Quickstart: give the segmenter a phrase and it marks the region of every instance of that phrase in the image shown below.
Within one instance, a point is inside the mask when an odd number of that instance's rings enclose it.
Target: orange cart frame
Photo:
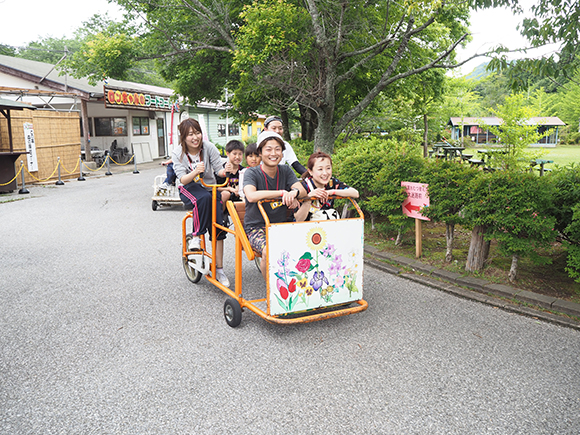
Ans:
[[[238,326],[241,321],[242,310],[246,308],[270,323],[277,324],[294,324],[311,322],[348,315],[364,311],[368,308],[368,303],[362,298],[351,302],[311,309],[298,314],[294,313],[290,316],[286,315],[271,315],[255,304],[269,301],[270,286],[267,275],[266,288],[266,297],[262,298],[249,300],[242,297],[242,263],[244,252],[248,260],[253,261],[257,256],[251,247],[242,222],[234,204],[230,200],[226,204],[234,229],[216,223],[217,188],[223,186],[228,182],[220,185],[208,185],[202,182],[203,186],[212,187],[212,205],[211,252],[207,252],[204,234],[201,237],[201,251],[188,251],[187,221],[193,218],[193,211],[188,212],[182,220],[182,261],[187,277],[192,282],[197,284],[203,275],[212,284],[224,292],[228,297],[224,305],[224,313],[227,323],[233,327]],[[233,290],[220,283],[216,278],[216,264],[213,257],[216,250],[216,237],[218,229],[231,234],[235,237],[235,285]],[[266,240],[268,241],[269,228],[273,225],[281,225],[292,224],[292,222],[285,223],[271,224],[261,203],[269,201],[259,201],[258,206],[265,220]],[[356,219],[365,217],[356,202],[350,198],[344,198],[351,201],[358,214]]]

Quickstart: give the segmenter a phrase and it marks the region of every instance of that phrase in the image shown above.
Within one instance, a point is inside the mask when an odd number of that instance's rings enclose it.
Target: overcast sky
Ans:
[[[50,36],[58,38],[65,37],[71,37],[75,29],[79,27],[82,22],[88,20],[92,15],[108,13],[111,18],[120,18],[122,15],[119,8],[116,4],[110,4],[105,0],[0,0],[0,43],[18,47],[43,37]],[[520,36],[516,29],[517,24],[522,20],[522,16],[514,16],[510,10],[505,9],[482,10],[472,14],[472,24],[471,28],[474,38],[467,48],[458,52],[459,59],[465,59],[475,52],[479,52],[502,43],[512,48],[525,47],[525,40]],[[486,59],[479,58],[472,61],[461,69],[461,74],[467,74]],[[532,0],[524,0],[525,4]]]

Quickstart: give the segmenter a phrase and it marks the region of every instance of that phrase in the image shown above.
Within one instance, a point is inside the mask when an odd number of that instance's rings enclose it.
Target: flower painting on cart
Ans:
[[[269,297],[268,306],[270,315],[279,315],[344,304],[362,299],[364,227],[364,219],[348,219],[271,225],[268,232]]]

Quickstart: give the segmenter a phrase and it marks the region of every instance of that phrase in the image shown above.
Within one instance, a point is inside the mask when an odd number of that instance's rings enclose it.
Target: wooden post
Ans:
[[[85,151],[85,161],[89,162],[93,161],[90,143],[88,139],[90,131],[88,113],[87,104],[87,100],[81,98],[81,120],[83,128],[83,137],[82,139]]]
[[[422,255],[422,222],[421,220],[416,218],[415,221],[415,232],[416,254],[416,258],[420,258]]]

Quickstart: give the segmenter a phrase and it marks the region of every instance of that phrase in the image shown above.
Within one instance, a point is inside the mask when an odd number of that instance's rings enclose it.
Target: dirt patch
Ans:
[[[520,258],[518,265],[518,276],[515,283],[509,283],[508,274],[512,259],[504,256],[498,249],[496,244],[492,241],[486,266],[482,272],[471,274],[465,271],[465,266],[471,235],[471,231],[456,225],[453,253],[453,261],[449,263],[445,262],[446,241],[445,236],[445,224],[441,223],[423,222],[423,254],[420,261],[438,268],[468,276],[473,276],[485,279],[491,282],[503,284],[569,301],[580,303],[580,284],[569,278],[565,270],[566,262],[566,250],[560,243],[556,243],[539,253],[546,264],[536,264],[529,258]],[[415,237],[414,228],[404,233],[401,246],[395,246],[396,233],[386,234],[370,228],[370,224],[366,225],[365,242],[383,251],[415,259]]]

